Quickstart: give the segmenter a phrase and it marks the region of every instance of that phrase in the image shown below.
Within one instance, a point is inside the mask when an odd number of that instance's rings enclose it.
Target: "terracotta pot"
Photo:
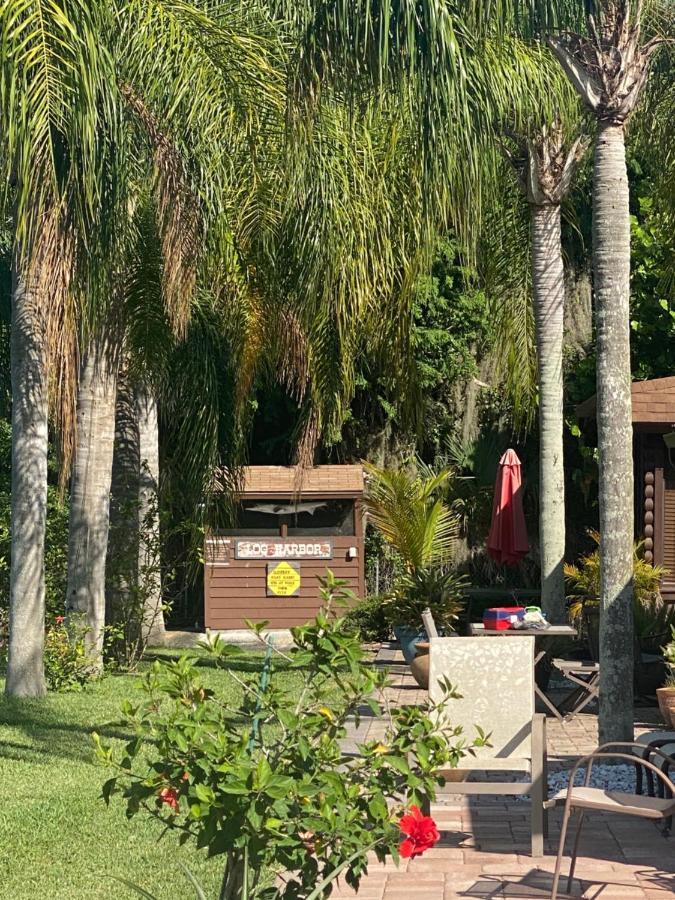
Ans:
[[[675,715],[675,687],[661,687],[656,690],[657,698],[660,712],[666,725],[671,726]]]
[[[451,783],[459,783],[467,780],[470,774],[470,770],[454,769],[446,770],[443,774],[446,782]]]
[[[430,665],[429,648],[429,642],[418,641],[416,645],[416,655],[410,664],[411,673],[420,687],[427,690],[429,686],[429,669]]]

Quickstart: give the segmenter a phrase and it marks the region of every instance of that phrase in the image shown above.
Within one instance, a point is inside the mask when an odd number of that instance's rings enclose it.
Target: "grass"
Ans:
[[[112,900],[129,900],[139,895],[114,880],[114,875],[142,885],[160,900],[173,900],[195,896],[179,866],[187,866],[203,884],[209,897],[216,897],[220,874],[220,860],[208,860],[189,845],[180,848],[174,835],[161,836],[161,826],[141,814],[127,822],[122,801],[115,797],[108,808],[100,797],[101,786],[109,774],[94,757],[91,733],[96,731],[113,744],[127,739],[119,713],[122,700],[141,697],[138,675],[108,676],[79,693],[50,694],[42,700],[17,700],[0,695],[0,899],[5,900]],[[234,701],[239,690],[226,673],[204,666],[204,682]],[[263,659],[258,653],[232,664],[233,669],[258,671]]]

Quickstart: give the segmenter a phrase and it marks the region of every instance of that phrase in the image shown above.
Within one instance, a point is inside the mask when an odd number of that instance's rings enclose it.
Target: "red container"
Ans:
[[[523,619],[525,615],[525,608],[518,606],[485,609],[483,616],[483,623],[486,630],[492,630],[499,631],[512,629],[515,622]]]

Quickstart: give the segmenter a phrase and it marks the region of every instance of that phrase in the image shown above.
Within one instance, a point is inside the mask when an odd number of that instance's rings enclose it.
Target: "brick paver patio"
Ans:
[[[460,898],[548,898],[562,814],[557,810],[550,814],[550,836],[545,857],[533,860],[529,854],[529,803],[520,801],[447,795],[431,810],[442,834],[439,845],[414,860],[382,866],[375,859],[367,877],[363,879],[358,895],[344,885],[332,895],[343,900],[357,896],[359,900],[449,900]],[[630,817],[591,815],[586,818],[572,896],[605,900],[664,900],[675,895],[675,835],[665,839],[652,823]],[[550,717],[547,723],[550,769],[563,768],[597,746],[596,715],[584,713],[565,726]],[[377,655],[380,662],[392,663],[392,686],[389,699],[393,703],[413,703],[423,696],[393,650],[386,648]],[[365,719],[357,734],[352,728],[348,744],[369,737],[378,737],[385,726],[379,720]],[[653,728],[659,723],[658,710],[638,709],[636,732]],[[563,873],[567,872],[568,858],[563,862]]]

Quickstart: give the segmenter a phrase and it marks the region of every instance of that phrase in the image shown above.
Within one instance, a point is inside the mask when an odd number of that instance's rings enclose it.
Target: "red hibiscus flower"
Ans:
[[[56,616],[54,622],[58,625],[62,624],[65,620],[65,616],[61,615],[57,616]]]
[[[162,803],[166,804],[171,807],[173,811],[178,811],[178,793],[174,788],[166,787],[159,791],[158,795]]]
[[[406,836],[400,845],[399,850],[402,858],[410,858],[421,854],[435,845],[440,836],[435,822],[431,817],[425,816],[417,806],[413,805],[407,815],[402,816],[399,823],[401,833]]]

